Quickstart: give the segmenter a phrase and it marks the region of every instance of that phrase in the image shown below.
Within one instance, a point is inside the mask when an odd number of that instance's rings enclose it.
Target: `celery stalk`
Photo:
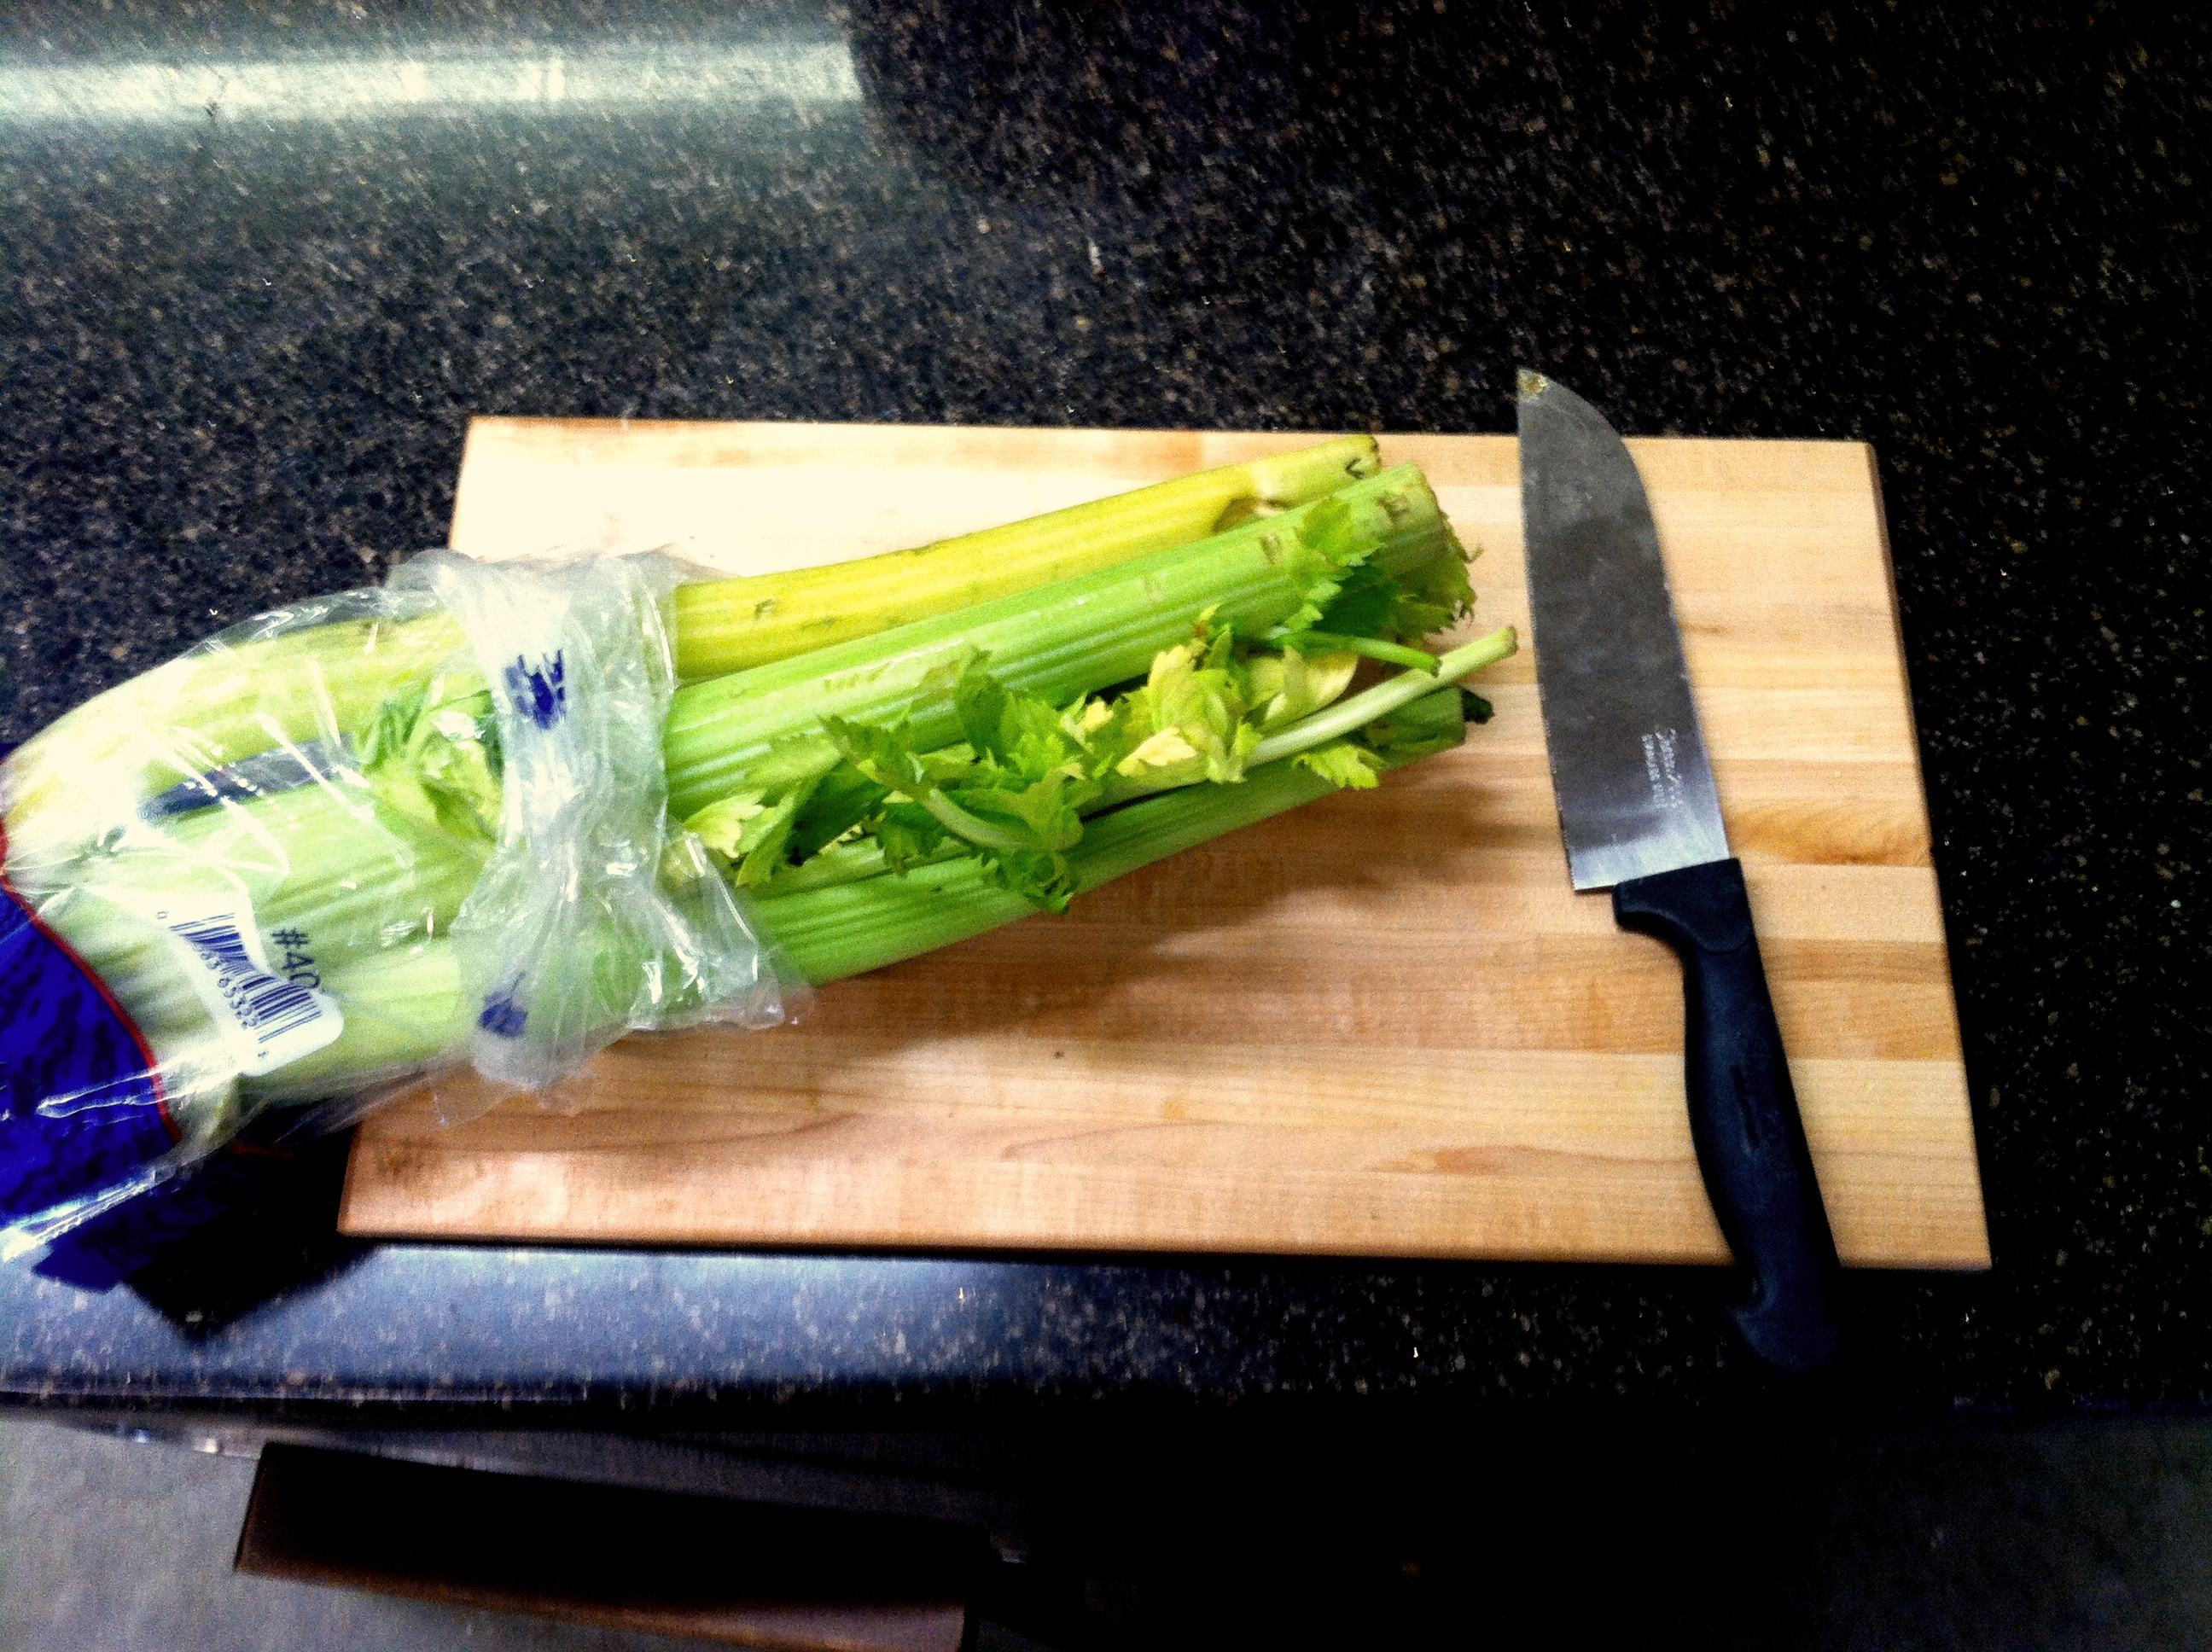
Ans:
[[[1249,758],[1255,767],[1312,750],[1326,741],[1349,734],[1486,665],[1512,655],[1517,649],[1517,633],[1507,626],[1442,656],[1432,668],[1411,670],[1262,738]]]
[[[920,866],[904,874],[809,890],[758,902],[757,917],[793,967],[817,986],[891,964],[984,932],[1036,910],[1024,896],[992,884],[972,858]],[[1268,763],[1235,786],[1198,785],[1134,802],[1097,818],[1069,854],[1079,890],[1087,890],[1174,853],[1309,802],[1337,789],[1336,783],[1285,760]],[[1437,732],[1420,756],[1458,744],[1464,732],[1456,689],[1431,689],[1406,711]],[[1413,759],[1411,754],[1383,761],[1387,768]]]
[[[1298,529],[1315,503],[1253,521],[1201,542],[678,690],[665,735],[672,811],[682,818],[743,789],[789,784],[826,771],[837,761],[837,747],[819,726],[825,714],[872,722],[909,716],[917,750],[957,739],[950,677],[970,655],[983,654],[1007,687],[1061,701],[1145,672],[1160,650],[1188,635],[1193,615],[1209,607],[1241,635],[1257,635],[1291,618],[1306,601],[1316,571],[1298,563]],[[1330,495],[1347,507],[1372,565],[1395,574],[1458,550],[1432,493],[1416,466],[1404,465]]]
[[[303,743],[323,736],[331,711],[343,727],[374,712],[398,682],[437,665],[465,644],[459,623],[441,610],[410,619],[368,618],[330,623],[179,658],[129,681],[65,715],[27,743],[15,758],[20,773],[42,756],[58,767],[82,768],[89,756],[82,735],[87,725],[104,725],[115,735],[157,726],[171,735],[153,778],[162,787],[272,749],[285,741]],[[94,743],[95,748],[124,743],[112,738]]]
[[[821,567],[684,586],[676,596],[677,673],[686,681],[725,675],[904,625],[951,609],[969,607],[1207,537],[1245,518],[1264,516],[1317,499],[1380,470],[1372,437],[1354,436],[1197,473],[1021,521],[908,550]]]
[[[368,722],[400,684],[433,671],[465,644],[458,622],[441,610],[410,619],[371,618],[325,624],[179,657],[100,695],[42,730],[12,756],[4,805],[13,855],[33,860],[60,853],[168,787],[279,748],[335,738]],[[457,694],[483,686],[471,664],[456,675]]]
[[[240,1081],[245,1096],[256,1103],[313,1099],[359,1089],[385,1075],[398,1078],[439,1058],[454,1047],[466,1031],[466,1009],[457,958],[451,943],[441,938],[420,942],[333,970],[325,977],[324,985],[344,1004],[345,1029],[336,1042],[261,1078]]]
[[[1033,914],[1031,902],[990,882],[972,858],[926,864],[897,876],[878,876],[776,896],[756,902],[753,915],[801,977],[819,986],[916,957]],[[349,1004],[346,1035],[329,1048],[244,1088],[258,1101],[303,1099],[358,1086],[364,1074],[398,1071],[436,1059],[447,1047],[465,1011],[447,941],[433,940],[406,948],[386,966],[363,963],[330,982]],[[1197,785],[1133,802],[1099,817],[1071,853],[1079,887],[1085,892],[1160,859],[1318,799],[1338,788],[1336,783],[1286,759],[1272,762],[1234,786]],[[1386,770],[1459,744],[1465,734],[1458,691],[1435,688],[1400,711],[1402,721],[1426,738],[1381,760]]]
[[[1097,817],[1068,855],[1079,892],[1336,790],[1338,781],[1300,766],[1297,756],[1372,720],[1395,714],[1397,748],[1380,753],[1376,766],[1387,770],[1459,743],[1464,733],[1458,690],[1444,685],[1512,650],[1510,629],[1445,654],[1438,675],[1413,671],[1270,735],[1269,760],[1234,785],[1197,784],[1129,803]],[[936,860],[891,876],[879,851],[856,843],[780,876],[754,904],[755,921],[802,979],[821,985],[934,951],[1036,911],[1030,898],[995,884],[972,856]],[[436,1060],[452,1048],[467,1016],[451,944],[434,930],[386,952],[343,958],[323,980],[346,1006],[346,1029],[339,1041],[264,1078],[242,1081],[240,1098],[255,1103],[306,1100],[344,1090]],[[77,920],[69,926],[90,961],[160,1044],[188,1061],[212,1031],[160,944],[139,926]],[[331,813],[319,853],[339,859],[372,848],[391,823]],[[360,894],[332,889],[327,913],[295,892],[287,921],[334,933],[330,918]],[[235,1107],[227,1085],[194,1108],[186,1123],[194,1139],[205,1139]],[[578,959],[581,976],[625,981],[646,959]]]
[[[1426,662],[1427,654],[1387,640],[1431,633],[1471,602],[1457,544],[1417,468],[1401,465],[1267,515],[1254,505],[1371,466],[1371,444],[1355,439],[1259,467],[1206,475],[1095,507],[917,552],[899,603],[957,604],[976,587],[960,568],[1023,560],[1024,582],[1118,536],[1165,535],[1169,548],[680,689],[664,734],[671,804],[680,819],[710,804],[753,812],[803,804],[757,791],[823,774],[867,728],[939,763],[963,735],[955,685],[977,656],[1051,728],[1139,729],[1107,787],[1051,805],[1052,776],[988,809],[932,793],[926,764],[903,794],[956,823],[959,858],[870,836],[837,843],[836,819],[808,844],[816,859],[777,868],[778,841],[757,893],[762,925],[809,980],[830,981],[927,950],[1035,909],[1038,897],[1006,885],[1005,859],[1031,842],[1068,848],[1069,881],[1051,886],[1054,902],[1127,870],[1409,759],[1374,726],[1437,713],[1438,686],[1511,648],[1494,637],[1329,709],[1351,677],[1350,655],[1304,651],[1363,642]],[[198,1138],[241,1101],[333,1094],[447,1054],[463,1022],[459,971],[444,932],[480,872],[500,798],[497,761],[453,733],[434,763],[418,737],[483,688],[456,623],[437,610],[410,618],[348,621],[218,647],[147,674],[64,718],[16,756],[7,774],[10,869],[153,1038]],[[215,1058],[216,1032],[163,938],[113,906],[150,890],[215,879],[248,898],[264,938],[295,944],[346,1008],[340,1040],[262,1078],[232,1083]],[[152,793],[270,750],[315,741],[344,754],[339,780],[185,813],[134,818]],[[1242,744],[1206,758],[1144,755],[1179,729],[1206,738],[1169,693],[1212,675],[1235,686],[1206,689]],[[656,963],[619,949],[573,960],[575,990],[603,998]],[[1273,635],[1300,645],[1269,662],[1208,664]],[[1200,510],[1249,519],[1193,544],[1182,531]],[[1085,722],[1086,697],[1146,675],[1146,689],[1092,707],[1109,724]],[[1002,851],[996,880],[975,849]],[[1133,721],[1146,706],[1159,710],[1159,730]],[[1098,777],[1121,750],[1097,745]]]
[[[64,856],[122,802],[141,802],[173,784],[275,750],[354,733],[406,683],[460,652],[451,693],[462,695],[478,687],[458,622],[441,610],[413,617],[350,620],[240,641],[170,661],[76,708],[24,744],[13,758],[5,822],[19,862]],[[806,570],[681,587],[676,598],[678,672],[684,680],[711,677],[887,629],[1203,538],[1227,519],[1308,502],[1377,470],[1373,439],[1357,435],[1176,479],[1097,501],[911,550]]]

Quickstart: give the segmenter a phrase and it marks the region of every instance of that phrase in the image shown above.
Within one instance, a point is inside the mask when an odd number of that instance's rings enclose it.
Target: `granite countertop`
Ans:
[[[1863,439],[1880,456],[1997,1261],[1987,1277],[1856,1276],[1856,1400],[1904,1410],[2201,1405],[2208,1393],[2208,1042],[2203,735],[2205,357],[2198,309],[2211,26],[2200,13],[1983,5],[1665,9],[1376,1],[1356,7],[847,5],[422,7],[400,21],[337,3],[27,3],[0,20],[0,743],[257,610],[378,578],[444,534],[465,422],[474,413],[1156,427],[1504,430],[1515,364],[1553,367],[1632,433]],[[769,1256],[340,1243],[329,1231],[334,1150],[260,1173],[240,1209],[111,1291],[0,1271],[0,1392],[21,1396],[333,1405],[410,1400],[670,1415],[775,1403],[1122,1396],[1737,1402],[1768,1384],[1724,1332],[1722,1278],[1697,1272],[1312,1261]]]

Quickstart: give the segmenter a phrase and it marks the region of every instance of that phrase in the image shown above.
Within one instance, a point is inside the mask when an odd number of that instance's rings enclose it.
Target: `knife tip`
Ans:
[[[1523,402],[1536,399],[1549,386],[1549,380],[1543,375],[1524,367],[1517,369],[1517,399]]]

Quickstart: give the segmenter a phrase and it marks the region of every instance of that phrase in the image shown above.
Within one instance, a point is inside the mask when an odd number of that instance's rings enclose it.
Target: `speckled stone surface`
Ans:
[[[1859,1354],[1836,1393],[1886,1408],[2201,1405],[2212,1389],[2204,1284],[2212,1256],[2205,786],[2205,333],[2200,313],[2212,26],[2178,8],[1479,6],[1462,0],[1335,6],[428,7],[31,3],[0,22],[0,743],[252,610],[378,576],[442,535],[466,418],[479,413],[1298,428],[1506,429],[1514,365],[1551,368],[1633,432],[1867,439],[1880,452],[1998,1260],[1986,1278],[1855,1278]],[[307,1163],[278,1268],[257,1296],[185,1267],[106,1296],[0,1273],[0,1388],[15,1394],[331,1401],[427,1398],[664,1412],[781,1401],[1118,1394],[1741,1402],[1767,1385],[1728,1340],[1711,1274],[1419,1265],[761,1257],[335,1245],[315,1236],[330,1165]]]

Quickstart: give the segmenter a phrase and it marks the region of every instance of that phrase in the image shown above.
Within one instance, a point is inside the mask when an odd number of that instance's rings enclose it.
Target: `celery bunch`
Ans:
[[[1062,585],[1032,592],[1018,614],[968,610],[965,653],[938,658],[933,631],[921,658],[934,659],[895,721],[869,720],[823,707],[814,726],[770,742],[744,777],[766,777],[692,813],[686,824],[730,859],[737,882],[769,892],[825,879],[808,870],[833,845],[842,863],[900,872],[951,853],[974,855],[986,876],[1048,909],[1062,910],[1079,886],[1069,854],[1084,835],[1083,818],[1152,793],[1200,783],[1239,783],[1255,761],[1291,757],[1340,785],[1370,786],[1381,762],[1373,750],[1344,738],[1359,721],[1310,738],[1294,732],[1346,690],[1364,652],[1415,661],[1403,684],[1436,687],[1441,662],[1403,641],[1439,629],[1472,605],[1463,556],[1417,478],[1395,474],[1390,490],[1328,498],[1263,531],[1256,548],[1269,589],[1247,601],[1257,636],[1249,641],[1225,616],[1222,594],[1182,622],[1183,639],[1159,648],[1136,686],[1112,687],[1122,660],[1109,653],[1075,660],[1044,681],[1074,692],[1063,704],[1017,681],[1042,677],[1026,643],[1054,643],[1081,618],[1144,595],[1157,574],[1148,564],[1132,565],[1118,580],[1089,581],[1087,609]],[[1208,592],[1234,592],[1253,549],[1232,534],[1188,550],[1178,571],[1218,580]],[[875,641],[878,659],[893,664],[915,659],[914,637],[894,632]],[[1013,669],[1000,670],[979,644],[984,635],[1006,638]],[[1455,662],[1455,676],[1498,656],[1502,640]],[[1395,572],[1378,560],[1386,550],[1397,554]],[[879,679],[862,677],[872,701]],[[799,757],[815,770],[792,774]]]
[[[674,699],[665,738],[672,810],[688,818],[711,803],[749,793],[768,800],[835,768],[842,756],[824,716],[877,723],[906,718],[921,750],[949,744],[960,735],[952,687],[970,656],[985,655],[1005,685],[1059,702],[1146,674],[1158,653],[1185,639],[1201,612],[1245,642],[1266,640],[1301,651],[1343,648],[1350,640],[1382,647],[1437,628],[1472,601],[1463,555],[1419,469],[1407,465],[1354,483],[1326,499],[1180,547],[682,689]]]
[[[761,931],[801,976],[819,984],[933,949],[1040,908],[1052,910],[1133,867],[1459,741],[1467,703],[1449,685],[1513,649],[1510,630],[1438,657],[1419,645],[1471,608],[1464,554],[1414,467],[1378,471],[1364,437],[1177,482],[912,554],[804,574],[686,588],[677,598],[679,662],[762,661],[679,689],[663,736],[671,807],[713,850],[712,865],[662,867],[663,882],[722,876],[748,893]],[[475,1016],[447,933],[491,849],[501,818],[500,756],[489,693],[452,618],[436,609],[246,640],[169,665],[65,717],[15,756],[4,773],[11,874],[150,1036],[201,1139],[247,1102],[330,1096],[440,1058]],[[256,1078],[227,1077],[210,1024],[132,902],[180,875],[244,889],[270,954],[302,957],[346,1011],[337,1042]],[[617,1019],[652,958],[592,955],[564,962]],[[321,782],[234,785],[256,764],[319,750]],[[873,606],[847,602],[872,564],[890,592]],[[1363,659],[1405,668],[1352,694]],[[773,657],[827,634],[832,645]]]

